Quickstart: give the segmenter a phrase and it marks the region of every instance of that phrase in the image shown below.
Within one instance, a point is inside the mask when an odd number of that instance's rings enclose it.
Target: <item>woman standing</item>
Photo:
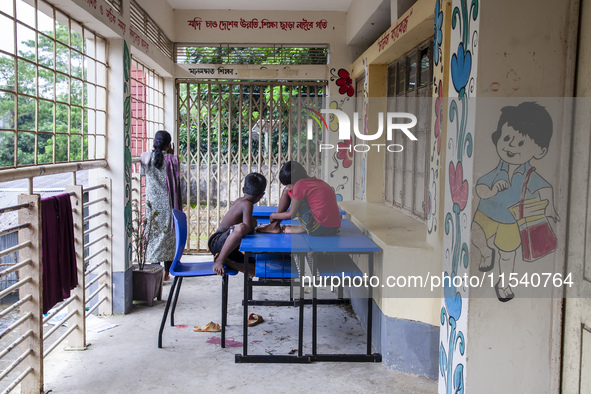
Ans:
[[[147,225],[149,229],[154,229],[146,253],[146,263],[164,263],[165,272],[164,280],[168,280],[170,267],[175,253],[176,243],[171,208],[181,209],[180,178],[179,163],[178,159],[174,154],[174,149],[171,142],[171,136],[167,131],[161,130],[155,134],[152,152],[146,152],[141,155],[141,173],[145,175],[146,197],[145,215],[148,221]],[[153,212],[157,212],[157,216],[151,214],[150,207]]]

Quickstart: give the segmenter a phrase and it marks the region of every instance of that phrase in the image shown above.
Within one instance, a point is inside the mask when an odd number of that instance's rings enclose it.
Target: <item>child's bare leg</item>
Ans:
[[[224,271],[223,267],[230,253],[239,246],[242,238],[247,235],[248,231],[248,226],[243,223],[238,223],[240,224],[235,225],[234,230],[227,238],[220,252],[214,259],[213,271],[219,275],[223,275]]]
[[[244,263],[238,263],[232,260],[228,259],[226,259],[226,261],[225,265],[238,271],[244,273],[245,271]],[[255,276],[255,265],[253,264],[249,264],[248,268],[249,268],[248,274],[251,278]]]
[[[298,234],[302,233],[306,233],[306,231],[303,226],[295,225],[285,225],[281,227],[283,232],[286,233]]]
[[[475,247],[480,253],[481,258],[479,264],[479,271],[484,272],[490,271],[494,267],[495,259],[495,249],[492,249],[488,246],[486,236],[484,231],[478,223],[474,222],[472,223],[471,238],[472,243]]]

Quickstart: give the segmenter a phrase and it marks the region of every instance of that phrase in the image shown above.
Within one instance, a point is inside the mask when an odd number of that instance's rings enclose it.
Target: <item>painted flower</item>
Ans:
[[[441,123],[443,116],[443,111],[442,88],[442,83],[440,79],[437,90],[438,90],[438,96],[435,103],[435,115],[436,117],[435,122],[434,133],[437,140],[437,153],[440,154],[441,142]]]
[[[443,283],[446,308],[450,317],[455,319],[455,321],[458,321],[461,315],[462,307],[462,300],[461,295],[457,291],[456,287],[452,285],[452,279],[446,271],[444,277]]]
[[[439,62],[439,49],[442,42],[442,28],[443,14],[440,8],[440,1],[436,0],[436,4],[434,13],[435,17],[434,22],[434,46],[433,50],[434,58],[434,63],[436,66]]]
[[[452,80],[455,90],[458,92],[467,85],[470,75],[472,63],[472,56],[469,50],[464,49],[463,43],[460,43],[458,49],[457,53],[454,53],[451,60],[451,68]]]
[[[450,189],[452,197],[452,201],[460,206],[460,210],[464,209],[467,203],[469,191],[469,186],[467,180],[463,180],[463,167],[461,162],[457,162],[457,167],[454,167],[454,163],[450,161],[449,166],[449,177]]]
[[[355,91],[352,85],[353,82],[348,71],[344,69],[340,69],[338,72],[339,80],[338,78],[336,82],[337,86],[340,86],[339,91],[340,94],[346,94],[350,97],[354,95]]]
[[[353,151],[351,147],[351,138],[342,142],[338,143],[337,152],[337,159],[342,160],[344,168],[348,168],[352,165],[353,155]]]

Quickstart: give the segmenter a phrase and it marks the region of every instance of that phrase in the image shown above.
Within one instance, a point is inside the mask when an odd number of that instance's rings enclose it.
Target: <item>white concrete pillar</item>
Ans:
[[[130,120],[130,58],[129,49],[125,41],[121,39],[112,39],[109,43],[109,61],[110,65],[108,79],[108,108],[107,157],[109,165],[107,169],[107,176],[112,179],[112,248],[113,270],[113,313],[126,313],[130,310],[132,303],[132,274],[130,266],[131,241],[131,160],[129,132]]]
[[[455,27],[448,25],[450,56],[444,65],[450,77],[446,145],[444,206],[445,222],[443,269],[450,275],[460,277],[467,273],[470,282],[457,286],[448,286],[442,304],[440,337],[441,341],[439,393],[455,392],[462,386],[466,393],[507,391],[524,392],[558,392],[560,379],[562,290],[553,280],[543,283],[537,279],[564,273],[564,261],[568,192],[570,137],[570,102],[575,40],[565,34],[571,24],[569,3],[527,0],[516,7],[514,1],[480,2],[478,8],[464,9],[460,0],[452,0],[452,14],[457,20]],[[510,207],[520,205],[522,188],[526,182],[526,208],[523,215],[527,220],[518,220],[519,213]],[[549,232],[531,232],[529,237],[520,236],[533,222],[540,229],[549,224]],[[531,208],[537,203],[543,206],[538,210]],[[527,173],[533,168],[531,178],[527,181]],[[529,142],[529,150],[522,149]]]
[[[19,261],[31,260],[31,262],[19,270],[19,277],[21,281],[30,276],[31,280],[20,288],[19,295],[21,299],[31,295],[31,299],[19,308],[22,317],[30,313],[31,317],[22,324],[20,328],[21,335],[28,335],[21,345],[21,349],[28,354],[21,366],[22,373],[32,368],[27,376],[21,381],[21,393],[36,393],[43,392],[43,348],[43,306],[41,256],[42,243],[41,236],[41,224],[40,195],[19,195],[18,204],[28,203],[32,206],[28,209],[18,210],[19,224],[30,223],[28,227],[19,230],[18,239],[22,242],[30,241],[31,245],[19,251]]]
[[[480,14],[467,12],[460,0],[454,0],[451,5],[453,10],[458,10],[462,23],[462,28],[456,24],[453,28],[447,3],[440,1],[435,10],[435,19],[444,18],[442,26],[436,25],[437,32],[440,27],[445,41],[434,47],[434,52],[444,48],[451,53],[443,56],[443,70],[451,82],[447,84],[447,91],[442,93],[443,97],[448,97],[442,112],[448,115],[445,119],[446,136],[445,153],[444,175],[443,208],[444,221],[439,226],[443,231],[443,243],[442,270],[444,277],[449,279],[444,281],[440,315],[440,336],[439,393],[456,392],[465,387],[467,371],[471,366],[467,364],[467,347],[472,336],[468,333],[470,293],[472,289],[458,281],[469,273],[470,229],[469,223],[471,216],[474,181],[473,176],[476,115],[476,100],[477,92],[469,85],[477,83],[480,45],[474,40],[479,30]],[[462,72],[458,73],[457,62],[463,62]],[[477,330],[472,330],[474,336],[480,335]],[[447,80],[444,74],[442,80]]]

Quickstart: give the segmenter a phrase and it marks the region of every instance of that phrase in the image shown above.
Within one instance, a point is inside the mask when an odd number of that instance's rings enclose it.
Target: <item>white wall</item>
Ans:
[[[390,0],[391,23],[393,23],[403,14],[409,9],[416,0]]]
[[[368,47],[391,25],[390,10],[390,0],[353,0],[347,12],[347,42],[349,45],[360,46],[364,48]]]
[[[147,12],[154,21],[163,31],[169,39],[175,42],[174,31],[175,30],[174,23],[174,11],[167,1],[161,0],[136,0],[139,5]]]
[[[501,107],[514,106],[526,101],[535,101],[546,108],[553,120],[553,133],[547,155],[539,160],[529,160],[537,173],[552,186],[554,203],[561,220],[558,224],[550,220],[559,242],[556,251],[531,263],[524,262],[522,255],[523,244],[516,251],[514,272],[520,277],[526,272],[548,273],[563,272],[566,231],[565,221],[568,198],[568,167],[569,155],[570,131],[566,125],[570,116],[563,106],[564,100],[551,97],[572,96],[572,69],[571,58],[573,37],[569,37],[569,2],[527,0],[523,1],[500,0],[496,2],[481,2],[478,42],[477,116],[474,144],[474,183],[497,166],[500,160],[490,134],[496,129]],[[549,298],[560,294],[548,286],[542,291],[532,293],[523,286],[513,287],[515,298],[503,303],[497,300],[494,289],[488,284],[481,289],[471,289],[468,318],[466,391],[482,393],[505,391],[514,392],[557,392],[560,373],[561,300]],[[483,275],[478,268],[480,256],[472,243],[470,269],[472,275]],[[478,206],[479,198],[475,195],[472,205],[474,212]],[[500,270],[497,258],[492,272],[496,275]],[[472,241],[475,236],[473,225]]]

